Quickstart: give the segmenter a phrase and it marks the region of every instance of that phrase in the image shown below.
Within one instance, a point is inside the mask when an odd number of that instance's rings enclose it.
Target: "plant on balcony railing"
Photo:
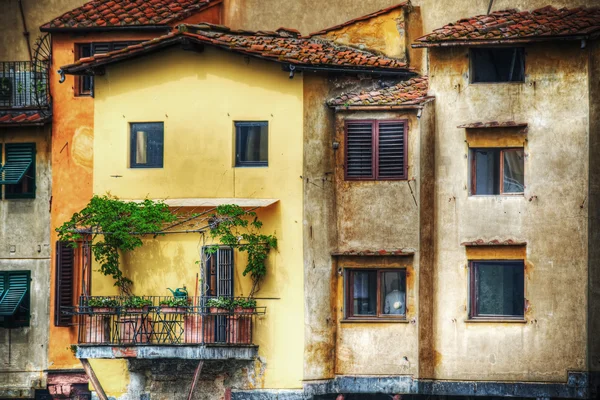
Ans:
[[[113,298],[107,297],[92,297],[87,300],[87,306],[94,308],[116,308],[119,304],[117,300]]]
[[[136,309],[141,309],[145,307],[148,307],[152,305],[152,301],[139,296],[130,296],[125,299],[122,304],[123,308]]]
[[[246,211],[242,207],[235,205],[222,205],[217,207],[216,211],[209,220],[210,233],[212,237],[218,239],[221,245],[233,247],[248,254],[248,259],[246,267],[243,272],[244,277],[249,273],[252,280],[252,286],[248,297],[252,298],[260,288],[260,284],[267,274],[266,261],[271,248],[277,249],[277,239],[275,235],[266,235],[259,233],[263,224],[257,217],[256,213],[252,211]],[[214,245],[209,248],[209,253],[214,253],[218,251],[219,245]]]
[[[78,240],[89,240],[94,258],[100,265],[100,272],[105,275],[110,276],[115,280],[115,285],[122,295],[131,295],[131,287],[133,282],[125,276],[119,267],[120,253],[128,252],[143,246],[141,235],[149,234],[160,235],[163,224],[175,221],[176,217],[163,202],[146,199],[139,203],[122,201],[109,194],[101,196],[95,195],[87,206],[79,212],[74,214],[71,219],[56,229],[59,235],[59,240],[71,242],[75,247]]]

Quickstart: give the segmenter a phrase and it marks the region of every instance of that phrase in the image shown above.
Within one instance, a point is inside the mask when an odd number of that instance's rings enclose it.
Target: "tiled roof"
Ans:
[[[410,256],[415,254],[415,250],[411,248],[405,248],[403,249],[384,249],[374,250],[370,249],[358,250],[340,250],[330,253],[334,256]]]
[[[410,1],[406,1],[396,5],[385,8],[366,15],[362,16],[356,18],[334,26],[329,27],[319,31],[311,33],[309,36],[323,35],[323,34],[349,26],[358,22],[366,20],[382,15],[399,8],[405,7],[410,5]]]
[[[346,93],[340,95],[327,101],[327,104],[332,107],[347,106],[381,106],[412,105],[421,104],[433,98],[427,95],[428,89],[428,76],[413,78],[407,81],[400,82],[393,86],[387,88],[379,89],[364,90],[360,92]]]
[[[477,239],[477,240],[466,242],[461,243],[462,246],[520,246],[527,245],[527,242],[510,239],[503,240],[503,241],[496,239],[491,240]]]
[[[167,26],[175,22],[180,21],[209,6],[221,2],[221,0],[93,0],[58,17],[40,27],[41,30],[80,29],[128,26]]]
[[[529,126],[526,122],[504,121],[491,121],[489,122],[476,122],[464,124],[457,126],[457,128],[464,128],[468,129],[479,128],[520,128]]]
[[[225,27],[206,24],[200,25],[180,25],[178,31],[164,36],[119,50],[82,59],[73,64],[67,65],[60,68],[66,73],[81,73],[85,70],[136,56],[178,43],[192,43],[215,46],[227,50],[276,62],[302,67],[320,67],[350,69],[365,71],[400,73],[407,73],[410,69],[403,61],[370,52],[336,44],[332,41],[299,37],[298,32],[294,30],[281,28],[276,32],[255,32],[230,30]]]
[[[37,111],[0,111],[0,128],[5,127],[16,125],[41,125],[50,121],[52,116],[43,114]]]
[[[533,11],[520,11],[513,9],[492,12],[488,15],[480,15],[470,18],[463,19],[435,30],[429,34],[417,39],[413,47],[419,47],[459,45],[465,42],[525,42],[535,40],[549,40],[557,38],[574,38],[594,36],[600,35],[600,8],[577,8],[569,9],[565,8],[557,9],[551,6],[547,6]]]

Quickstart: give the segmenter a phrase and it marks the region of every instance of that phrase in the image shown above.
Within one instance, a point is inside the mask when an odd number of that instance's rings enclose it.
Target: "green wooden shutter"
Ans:
[[[25,298],[29,289],[30,279],[30,271],[20,271],[18,272],[5,272],[4,280],[5,290],[4,294],[0,300],[0,316],[13,316],[17,311],[19,307]]]
[[[25,174],[34,161],[35,157],[35,143],[11,143],[6,145],[6,159],[4,164],[0,169],[0,184],[17,184],[22,180]]]
[[[55,326],[69,326],[73,319],[71,315],[63,315],[61,307],[72,307],[74,304],[74,278],[75,256],[75,249],[68,244],[70,242],[56,241],[56,269],[55,308]]]

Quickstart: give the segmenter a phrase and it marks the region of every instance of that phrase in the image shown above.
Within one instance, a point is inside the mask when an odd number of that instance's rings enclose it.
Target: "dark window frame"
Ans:
[[[130,148],[129,167],[131,169],[160,169],[164,168],[165,142],[165,126],[164,122],[160,121],[154,121],[142,122],[139,121],[135,122],[129,122],[129,144]],[[162,127],[162,134],[161,139],[162,143],[160,144],[161,152],[160,162],[154,162],[152,163],[148,162],[144,164],[138,163],[136,161],[137,135],[134,135],[134,126],[138,124],[160,124]]]
[[[525,151],[524,147],[473,147],[469,149],[470,186],[469,196],[524,196],[524,190],[521,192],[504,192],[504,152],[509,151],[523,151],[523,157],[525,157]],[[477,150],[495,150],[499,151],[499,168],[498,172],[499,186],[499,194],[476,194],[476,185],[477,165],[476,158],[474,155]],[[525,180],[525,169],[523,169],[523,189],[526,189]]]
[[[345,268],[344,275],[344,318],[349,321],[354,320],[371,320],[375,321],[382,320],[391,320],[406,321],[407,315],[409,309],[407,287],[406,282],[408,273],[406,268]],[[354,295],[354,272],[376,272],[377,279],[376,294],[377,301],[376,306],[376,315],[354,315],[353,305]],[[383,314],[383,294],[381,285],[382,283],[382,275],[386,272],[400,272],[404,274],[405,314]]]
[[[526,304],[525,266],[525,259],[497,259],[495,260],[469,260],[469,296],[468,318],[472,320],[524,320]],[[477,272],[476,270],[480,264],[497,264],[510,265],[520,264],[523,269],[523,315],[485,314],[479,315],[477,310],[478,302],[477,277]]]
[[[96,54],[103,54],[112,51],[119,50],[126,47],[140,43],[142,41],[116,41],[114,42],[98,42],[76,43],[74,53],[76,56],[75,62],[84,57],[90,57]],[[76,75],[74,92],[76,97],[94,97],[94,78],[90,75],[81,75],[77,76]],[[96,51],[96,47],[105,47],[99,52]],[[88,49],[89,54],[84,54],[86,49]],[[87,85],[89,88],[84,89]]]
[[[268,167],[269,161],[269,121],[265,120],[259,121],[234,121],[235,139],[235,146],[234,153],[235,161],[234,165],[236,168],[243,167]],[[239,155],[238,150],[241,146],[241,133],[238,129],[239,127],[243,127],[246,126],[267,126],[267,161],[241,161]]]
[[[409,128],[408,119],[346,119],[344,123],[344,179],[347,181],[396,181],[407,180],[408,170],[408,156],[407,139]],[[389,124],[391,123],[403,124],[403,171],[402,175],[381,177],[379,175],[379,124]],[[354,124],[365,124],[370,123],[372,127],[372,174],[368,177],[353,177],[348,175],[348,145],[349,141],[348,132],[348,126]]]
[[[489,47],[471,47],[468,54],[469,60],[469,84],[521,84],[525,82],[526,74],[526,57],[527,53],[525,47],[519,46],[501,46]],[[475,78],[476,77],[474,61],[475,59],[474,52],[478,50],[497,50],[500,49],[514,49],[518,50],[521,54],[522,66],[522,80],[491,81],[476,81]]]

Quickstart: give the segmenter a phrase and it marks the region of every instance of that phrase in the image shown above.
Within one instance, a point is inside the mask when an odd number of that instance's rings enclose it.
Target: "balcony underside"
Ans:
[[[258,346],[250,345],[204,345],[192,344],[170,345],[117,345],[81,344],[76,346],[76,357],[82,359],[126,359],[130,358],[141,359],[177,359],[200,360],[254,360],[257,356]]]

